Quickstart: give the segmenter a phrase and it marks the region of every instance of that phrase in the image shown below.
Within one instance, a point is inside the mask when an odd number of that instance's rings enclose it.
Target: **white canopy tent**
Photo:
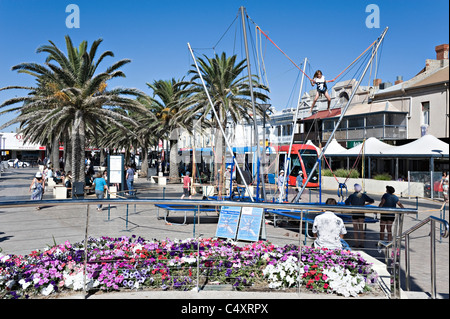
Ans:
[[[329,144],[325,152],[325,155],[332,154],[340,153],[346,151],[347,149],[339,144],[336,139],[333,139]]]
[[[431,135],[427,134],[418,139],[407,144],[384,150],[381,154],[397,157],[449,157],[449,144],[446,143]]]
[[[347,150],[347,149],[339,144],[336,139],[333,139],[328,146],[325,152],[325,155],[332,154],[340,153]],[[320,148],[314,144],[311,140],[309,140],[305,143],[308,145],[314,146],[317,150],[319,152],[321,152],[321,148]]]
[[[387,151],[395,148],[395,146],[387,144],[381,141],[374,137],[369,137],[365,142],[347,150],[337,153],[329,153],[329,155],[338,156],[357,156],[362,153],[367,156],[378,155],[383,154]],[[364,148],[361,152],[361,150],[364,145]]]
[[[356,157],[363,155],[368,159],[367,163],[368,177],[371,178],[371,174],[372,162],[377,163],[376,159],[383,160],[391,160],[391,164],[386,163],[380,165],[391,165],[390,171],[396,180],[399,176],[399,159],[403,159],[403,175],[406,168],[409,174],[410,161],[414,160],[419,161],[429,161],[429,166],[428,168],[431,177],[435,170],[435,160],[448,160],[449,156],[449,144],[442,141],[431,135],[424,135],[424,136],[407,144],[399,146],[395,146],[384,143],[373,137],[367,139],[364,144],[364,149],[362,150],[363,145],[362,143],[348,150],[341,151],[325,152],[331,164],[332,158],[347,157],[347,170],[349,167],[349,158]],[[433,176],[430,180],[433,181]]]

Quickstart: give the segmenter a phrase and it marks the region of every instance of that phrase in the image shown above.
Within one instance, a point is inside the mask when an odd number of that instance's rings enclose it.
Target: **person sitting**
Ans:
[[[342,219],[334,214],[334,212],[329,211],[325,211],[322,213],[315,217],[313,225],[312,231],[315,237],[314,246],[318,248],[337,249],[342,249],[342,244],[341,240],[347,232],[344,223]],[[337,205],[336,199],[331,198],[326,199],[326,205]]]

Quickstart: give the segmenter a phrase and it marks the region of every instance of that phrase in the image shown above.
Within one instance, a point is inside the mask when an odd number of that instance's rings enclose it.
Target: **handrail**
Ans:
[[[109,203],[120,204],[147,204],[152,205],[161,204],[203,206],[234,206],[253,207],[277,209],[302,210],[326,210],[345,213],[371,213],[390,214],[394,213],[405,214],[417,214],[417,209],[386,208],[362,206],[328,205],[322,204],[286,203],[256,202],[235,201],[219,200],[205,200],[183,199],[145,199],[141,198],[117,199],[93,199],[66,199],[33,201],[29,200],[15,201],[0,201],[0,208],[21,207],[32,207],[38,205],[78,205],[83,204],[87,205],[100,204],[104,205]]]
[[[171,199],[164,198],[150,199],[139,198],[103,199],[97,199],[93,198],[85,199],[58,199],[34,201],[30,200],[12,201],[0,201],[0,208],[28,207],[41,206],[87,205],[86,216],[86,227],[85,238],[87,238],[89,223],[89,206],[97,204],[106,205],[110,204],[117,205],[125,204],[127,208],[126,224],[128,225],[128,204],[141,205],[175,205],[190,206],[197,207],[200,211],[200,207],[211,206],[216,206],[255,207],[266,209],[283,210],[292,210],[300,212],[303,215],[305,211],[319,211],[324,210],[345,213],[368,213],[393,214],[398,215],[398,220],[403,220],[404,214],[417,214],[417,209],[383,208],[375,206],[354,206],[336,205],[314,204],[292,203],[281,203],[259,202],[216,200]],[[299,229],[302,229],[302,224],[303,218],[300,219]],[[391,276],[391,280],[399,280]],[[301,240],[298,245],[301,247]],[[195,227],[194,229],[194,238],[195,236]],[[85,240],[85,245],[87,244],[87,240]],[[396,284],[397,288],[400,285]]]
[[[436,228],[435,223],[437,222],[441,224],[444,229],[440,234],[442,238],[447,238],[449,235],[449,224],[446,220],[433,216],[429,216],[414,226],[404,232],[400,235],[400,239],[405,238],[405,261],[406,283],[406,290],[409,291],[410,289],[410,255],[409,251],[410,247],[410,239],[409,235],[423,226],[431,222],[430,240],[431,250],[430,262],[431,270],[431,298],[434,299],[436,298],[436,258],[435,245],[436,239],[435,230]],[[379,241],[377,246],[384,246],[385,249],[389,248],[393,245],[393,241],[391,242]],[[386,259],[388,254],[386,252]]]
[[[428,217],[416,225],[412,227],[403,233],[402,236],[403,237],[410,234],[416,230],[420,228],[426,224],[430,221],[433,220],[440,223],[444,226],[444,230],[441,234],[441,235],[443,238],[447,238],[449,234],[449,223],[445,220],[434,216],[430,216]]]

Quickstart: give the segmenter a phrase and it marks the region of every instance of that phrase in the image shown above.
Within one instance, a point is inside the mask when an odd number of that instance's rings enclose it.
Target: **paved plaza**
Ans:
[[[30,207],[0,208],[0,248],[7,254],[28,254],[35,249],[42,249],[54,243],[73,242],[81,242],[85,237],[87,208],[89,211],[88,235],[92,237],[109,236],[115,237],[136,235],[148,239],[183,239],[201,235],[205,237],[215,237],[218,216],[216,212],[200,213],[200,220],[194,223],[193,213],[187,213],[186,225],[178,225],[184,221],[184,213],[171,213],[167,219],[168,223],[162,217],[164,212],[151,205],[133,204],[104,206],[102,212],[96,211],[96,205],[59,205],[45,206],[40,210]],[[431,290],[430,249],[430,225],[428,224],[411,234],[411,289],[429,294]],[[9,168],[0,176],[0,202],[13,201],[30,200],[29,186],[37,168],[27,168],[13,169]],[[436,234],[438,241],[436,246],[437,298],[448,299],[449,293],[449,238],[440,238],[438,228]],[[274,227],[272,220],[266,220],[267,240],[278,245],[295,244],[304,239],[304,234],[299,234],[299,224],[283,221]],[[157,198],[178,199],[182,196],[182,184],[168,184],[162,187],[144,178],[138,178],[135,182],[138,198]],[[426,199],[418,199],[419,213],[405,216],[403,230],[407,230],[429,216],[442,217],[440,210],[443,201]],[[366,235],[367,243],[364,248],[357,248],[368,255],[380,261],[384,261],[384,255],[375,247],[379,234],[379,223],[367,225]],[[139,292],[131,292],[125,294],[102,294],[106,298],[148,298]],[[401,202],[408,208],[416,208],[416,199],[400,198]],[[178,292],[164,295],[155,295],[149,298],[180,298]],[[327,191],[322,193],[322,200],[331,197],[337,198],[335,191]],[[378,194],[369,194],[378,205],[384,189]],[[405,289],[404,257],[402,253],[402,288]],[[351,224],[346,225],[349,233],[345,239],[352,245]],[[274,298],[275,294],[261,293],[255,298]],[[47,189],[43,199],[54,199],[53,192]],[[222,292],[219,298],[234,298],[231,292]],[[298,294],[284,294],[282,298],[298,298]],[[307,238],[306,245],[311,245],[313,239]],[[209,295],[202,292],[201,298],[208,298]],[[303,199],[309,199],[310,194],[303,194]],[[448,222],[448,207],[444,217]],[[201,199],[201,195],[195,195],[193,199]],[[214,299],[219,292],[211,292]],[[316,200],[317,196],[312,194],[311,200]],[[195,294],[187,298],[196,298]],[[101,294],[95,298],[102,298]]]

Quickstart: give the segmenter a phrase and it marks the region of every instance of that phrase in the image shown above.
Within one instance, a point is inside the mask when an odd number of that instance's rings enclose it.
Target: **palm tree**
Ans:
[[[169,139],[170,143],[170,165],[169,180],[176,181],[179,176],[178,167],[178,137],[179,129],[183,128],[190,131],[192,117],[180,116],[182,114],[186,114],[185,111],[189,106],[191,90],[189,88],[189,82],[184,81],[183,77],[180,81],[173,78],[170,80],[156,80],[152,83],[146,83],[153,91],[152,103],[149,107],[158,120],[160,125],[160,137]]]
[[[123,59],[108,67],[105,71],[97,73],[97,68],[106,56],[115,56],[111,51],[105,51],[95,60],[98,48],[103,39],[94,41],[89,51],[87,41],[82,41],[78,48],[74,47],[69,36],[65,36],[67,55],[63,52],[50,40],[50,45],[43,45],[37,49],[37,53],[44,52],[48,54],[45,65],[33,63],[22,63],[13,67],[12,70],[35,76],[40,87],[45,83],[52,88],[52,94],[37,94],[35,88],[27,88],[31,91],[28,96],[10,99],[2,104],[0,108],[20,102],[24,102],[23,105],[6,111],[20,110],[21,114],[16,118],[14,122],[25,123],[38,121],[43,134],[55,131],[61,134],[65,130],[69,130],[72,143],[72,169],[74,181],[84,182],[84,165],[85,143],[88,138],[98,136],[105,132],[107,127],[113,124],[119,129],[126,131],[128,129],[122,124],[126,122],[138,125],[127,114],[115,110],[145,111],[136,100],[125,96],[140,96],[144,94],[136,89],[126,88],[118,88],[107,90],[107,82],[114,78],[126,76],[119,68],[131,61],[127,59]]]
[[[225,146],[225,138],[222,134],[219,128],[219,122],[225,130],[229,121],[235,124],[245,122],[250,122],[253,118],[251,95],[249,86],[248,77],[242,74],[247,67],[246,60],[236,62],[236,54],[228,58],[224,51],[220,56],[216,54],[213,58],[204,57],[198,59],[199,68],[212,101],[214,109],[218,115],[218,120],[214,117],[212,120],[216,129],[216,136],[215,176],[217,176],[219,164],[222,165],[222,173],[224,172]],[[188,72],[193,75],[192,82],[196,92],[194,99],[196,103],[189,112],[200,114],[200,120],[205,119],[212,113],[212,109],[205,92],[202,83],[194,82],[200,78],[197,69],[193,69]],[[258,78],[252,75],[252,85],[255,89],[254,94],[254,98],[263,102],[268,101],[268,96],[263,92],[268,92],[268,88],[258,82]],[[256,111],[261,117],[264,111],[256,103]],[[221,174],[219,183],[221,184],[222,178]]]
[[[109,127],[106,134],[99,140],[99,144],[106,148],[113,149],[113,148],[120,149],[124,148],[127,154],[131,146],[135,149],[141,149],[142,153],[142,158],[141,176],[147,176],[148,164],[148,151],[151,145],[156,145],[161,134],[162,126],[159,125],[159,122],[155,115],[151,112],[149,106],[152,102],[148,96],[146,96],[137,98],[137,102],[141,103],[144,108],[148,109],[148,112],[129,112],[129,116],[138,124],[137,128],[127,123],[123,124],[130,129],[127,131],[123,131],[113,126]]]

